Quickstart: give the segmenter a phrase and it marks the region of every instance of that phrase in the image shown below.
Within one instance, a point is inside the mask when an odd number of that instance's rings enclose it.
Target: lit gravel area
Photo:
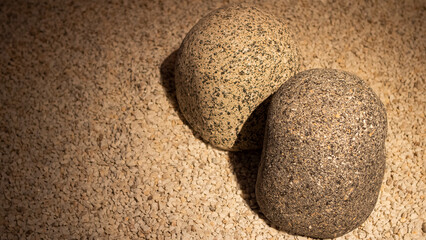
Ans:
[[[254,194],[260,152],[229,152],[215,149],[195,136],[178,111],[176,100],[172,70],[176,50],[191,27],[205,14],[231,1],[166,1],[0,1],[0,239],[306,239],[281,232],[271,225],[259,211]],[[387,162],[384,180],[378,202],[372,214],[361,227],[338,239],[426,239],[425,193],[426,85],[426,1],[350,1],[346,3],[323,1],[276,1],[256,3],[259,7],[274,14],[286,22],[293,31],[302,57],[302,70],[313,68],[337,68],[356,74],[370,85],[384,104],[388,115]]]

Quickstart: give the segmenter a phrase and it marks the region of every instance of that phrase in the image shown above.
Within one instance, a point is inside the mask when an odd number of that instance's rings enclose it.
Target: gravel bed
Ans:
[[[226,152],[211,147],[195,135],[179,113],[176,101],[172,69],[176,50],[191,27],[205,14],[231,1],[168,1],[1,1],[0,7],[0,239],[307,239],[286,234],[272,226],[259,211],[254,194],[260,152]],[[354,73],[366,81],[384,103],[388,114],[387,165],[379,200],[372,214],[362,226],[339,239],[426,239],[425,204],[425,132],[426,18],[424,1],[311,1],[276,1],[257,2],[260,7],[282,19],[293,29],[302,58],[302,70],[313,68],[336,68]]]

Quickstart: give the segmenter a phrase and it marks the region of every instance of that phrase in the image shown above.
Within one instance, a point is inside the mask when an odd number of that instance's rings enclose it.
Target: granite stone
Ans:
[[[384,106],[375,93],[359,77],[347,72],[329,69],[314,69],[299,73],[284,83],[273,96],[268,110],[264,146],[256,186],[256,195],[259,206],[266,217],[283,230],[293,234],[319,238],[332,238],[340,236],[360,226],[368,217],[376,204],[385,169],[385,141],[387,130],[387,118]]]
[[[288,79],[298,71],[299,67],[298,51],[295,46],[288,28],[276,17],[259,9],[255,5],[241,4],[234,4],[216,10],[205,16],[192,28],[184,39],[178,51],[175,73],[176,93],[180,110],[194,131],[200,135],[204,140],[216,147],[227,150],[237,150],[260,149],[262,145],[264,130],[267,103],[266,99],[272,94]]]

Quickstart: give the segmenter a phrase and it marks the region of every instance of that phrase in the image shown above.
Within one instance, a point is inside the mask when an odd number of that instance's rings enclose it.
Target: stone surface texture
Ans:
[[[387,128],[386,112],[384,106],[375,93],[359,77],[346,72],[329,69],[313,69],[298,74],[283,84],[272,98],[267,118],[264,148],[256,188],[256,196],[262,212],[274,223],[287,232],[317,238],[331,238],[340,236],[360,226],[371,213],[377,200],[385,169],[385,143]]]
[[[299,58],[295,46],[288,29],[281,21],[274,16],[259,9],[255,5],[239,4],[224,7],[212,12],[200,20],[189,32],[183,41],[178,54],[175,79],[178,103],[182,113],[193,129],[198,134],[206,141],[217,147],[228,150],[236,150],[259,149],[262,145],[267,103],[261,104],[273,93],[278,89],[281,84],[298,71],[299,67]]]

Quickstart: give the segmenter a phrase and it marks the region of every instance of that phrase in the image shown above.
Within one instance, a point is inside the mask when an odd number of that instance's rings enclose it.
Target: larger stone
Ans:
[[[359,78],[350,73],[334,70],[315,69],[300,73],[285,83],[272,98],[267,118],[264,147],[256,185],[257,200],[262,212],[274,223],[289,233],[319,238],[332,238],[340,236],[354,229],[364,222],[372,211],[377,200],[385,168],[385,141],[387,129],[387,120],[384,106],[374,92]]]
[[[287,28],[274,16],[260,10],[254,6],[242,4],[238,4],[218,9],[204,17],[192,28],[183,41],[179,50],[175,72],[176,90],[179,107],[183,115],[193,129],[197,133],[206,141],[217,147],[228,150],[241,150],[261,148],[263,139],[267,102],[263,102],[279,88],[281,84],[298,71],[299,66],[298,55]]]

